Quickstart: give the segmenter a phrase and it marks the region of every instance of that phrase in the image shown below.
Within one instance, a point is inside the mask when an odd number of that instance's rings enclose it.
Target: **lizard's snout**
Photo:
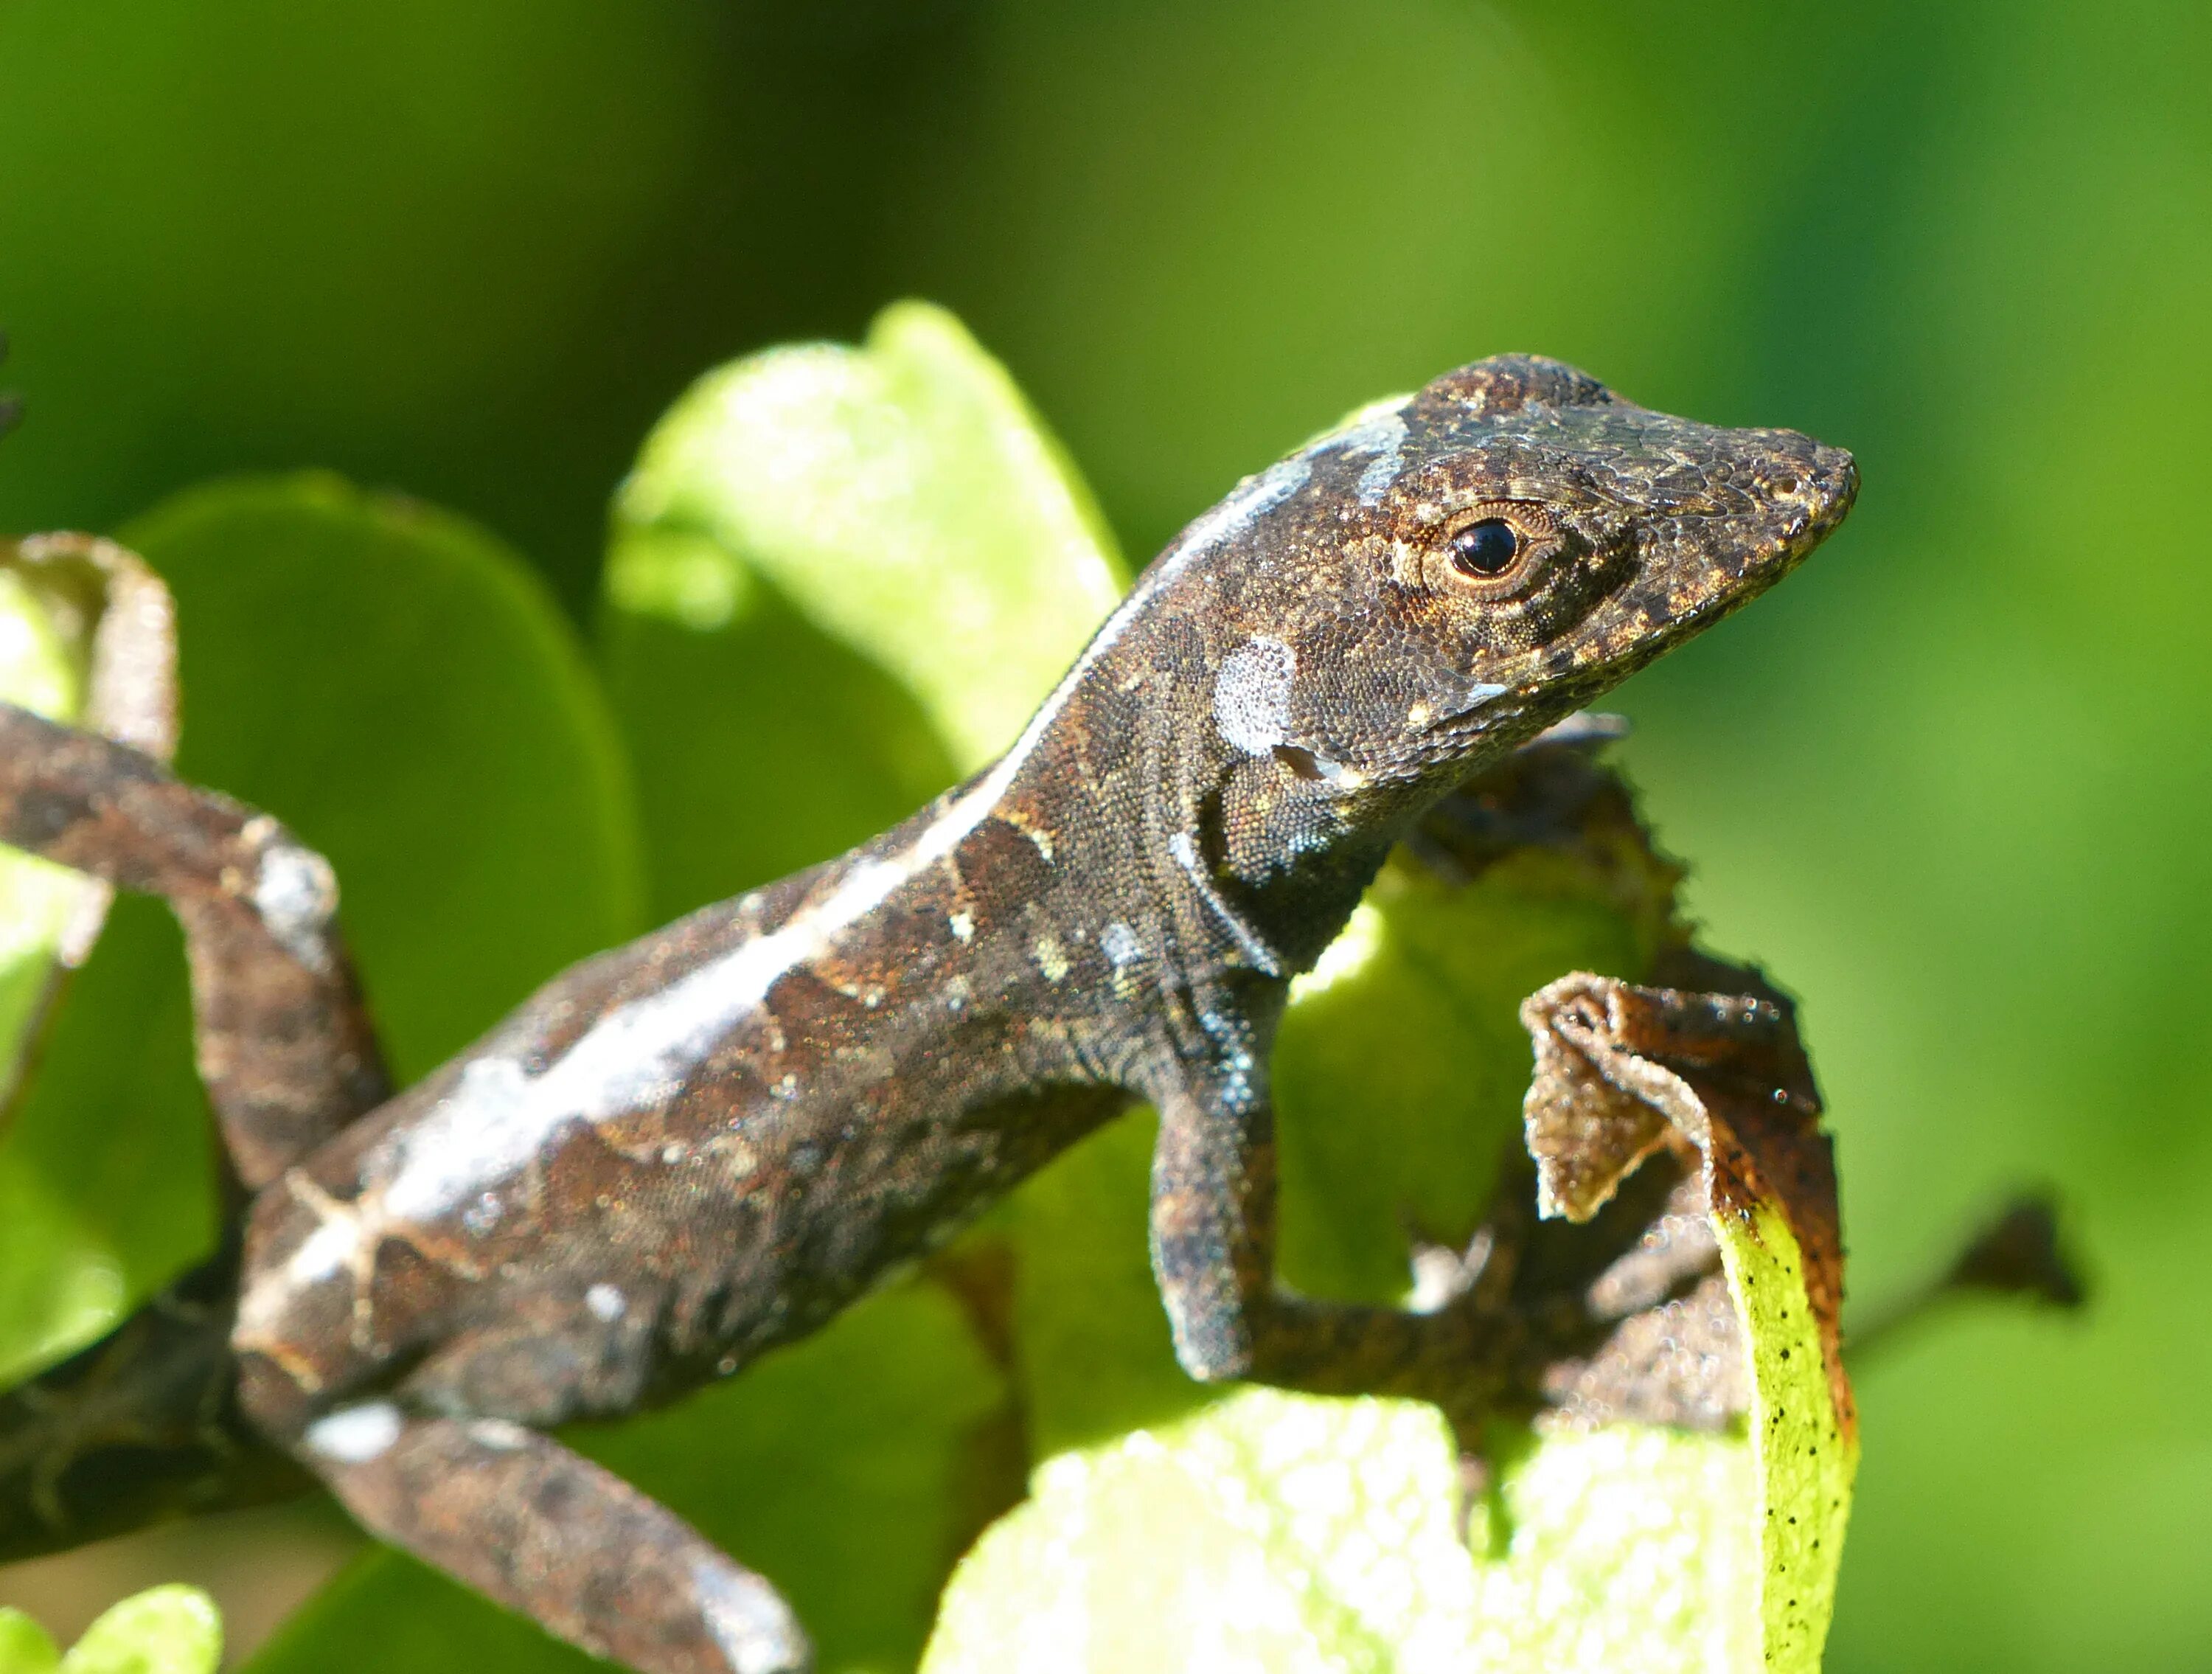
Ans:
[[[1832,531],[1849,512],[1858,491],[1859,476],[1855,459],[1848,451],[1815,442],[1814,446],[1814,465],[1809,475],[1815,499],[1808,529],[1816,539]]]
[[[1788,575],[1832,533],[1849,513],[1859,486],[1852,454],[1790,429],[1716,431],[1711,479],[1702,504],[1688,516],[1660,519],[1648,533],[1645,566],[1595,618],[1589,639],[1620,677],[1748,602]]]
[[[1794,565],[1831,533],[1849,513],[1859,487],[1856,460],[1848,451],[1826,445],[1795,431],[1767,432],[1772,446],[1755,475],[1775,522],[1765,557],[1784,569]]]

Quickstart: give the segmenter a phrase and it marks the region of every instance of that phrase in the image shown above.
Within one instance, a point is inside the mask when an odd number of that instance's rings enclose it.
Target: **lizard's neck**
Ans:
[[[1387,855],[1396,830],[1359,831],[1340,818],[1340,806],[1299,784],[1272,754],[1240,749],[1224,736],[1212,713],[1207,665],[1139,643],[1101,659],[1063,702],[998,804],[997,818],[1045,837],[1055,875],[1047,893],[1048,914],[1077,929],[1081,918],[1155,928],[1142,940],[1157,945],[1176,984],[1201,988],[1236,973],[1282,981],[1308,967],[1340,931]]]

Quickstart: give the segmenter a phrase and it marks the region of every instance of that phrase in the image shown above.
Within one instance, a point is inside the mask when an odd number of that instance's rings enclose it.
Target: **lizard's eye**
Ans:
[[[1437,532],[1437,542],[1421,552],[1422,580],[1443,594],[1486,606],[1515,599],[1540,581],[1552,557],[1566,550],[1571,536],[1547,508],[1534,500],[1477,500]]]
[[[1460,521],[1430,551],[1427,563],[1430,585],[1486,602],[1512,597],[1528,585],[1547,556],[1560,550],[1565,535],[1547,508],[1534,502],[1494,500],[1465,508]]]
[[[1520,557],[1523,545],[1520,532],[1506,519],[1492,517],[1476,521],[1454,534],[1449,544],[1454,566],[1467,576],[1492,580],[1504,574]]]

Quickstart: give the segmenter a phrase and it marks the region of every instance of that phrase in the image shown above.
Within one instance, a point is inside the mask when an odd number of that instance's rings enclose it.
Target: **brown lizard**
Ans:
[[[1778,581],[1838,524],[1856,489],[1850,457],[1791,431],[1715,429],[1641,409],[1559,362],[1499,356],[1373,407],[1239,486],[1162,553],[997,764],[861,848],[574,967],[423,1083],[389,1099],[341,938],[331,869],[268,817],[179,782],[131,750],[13,711],[0,711],[0,837],[176,905],[191,945],[203,1068],[248,1207],[229,1251],[96,1346],[0,1403],[0,1557],[105,1532],[125,1504],[114,1437],[183,1471],[289,1454],[369,1528],[580,1646],[657,1674],[802,1669],[807,1641],[780,1596],[665,1509],[548,1434],[560,1422],[662,1402],[813,1330],[1073,1141],[1139,1099],[1158,1107],[1152,1257],[1181,1361],[1193,1377],[1432,1399],[1464,1421],[1511,1381],[1494,1322],[1469,1304],[1419,1312],[1301,1298],[1275,1284],[1268,1049],[1289,984],[1337,934],[1392,844],[1438,797]]]

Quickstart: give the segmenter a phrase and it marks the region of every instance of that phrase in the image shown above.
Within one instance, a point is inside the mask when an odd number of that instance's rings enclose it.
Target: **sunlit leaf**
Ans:
[[[221,1622],[213,1601],[197,1587],[165,1585],[126,1598],[104,1612],[62,1659],[59,1674],[213,1674],[220,1659],[222,1643]]]
[[[1037,1469],[1030,1501],[993,1528],[956,1573],[925,1667],[933,1674],[1040,1668],[1182,1674],[1224,1669],[1313,1674],[1353,1669],[1442,1671],[1460,1668],[1472,1589],[1466,1550],[1457,1537],[1450,1439],[1434,1409],[1399,1401],[1326,1402],[1247,1390],[1183,1421],[1056,1456]]]
[[[0,1607],[0,1674],[52,1674],[59,1663],[59,1653],[50,1635],[29,1615],[11,1607]]]
[[[872,835],[1006,745],[1120,595],[1124,574],[1086,490],[1004,371],[941,309],[909,302],[885,311],[860,346],[822,344],[774,349],[708,374],[662,420],[617,499],[604,636],[611,689],[637,764],[660,911],[677,911],[823,858]]]
[[[0,1087],[9,1102],[0,1118],[0,1381],[94,1335],[120,1311],[135,1251],[204,1239],[209,1232],[204,1196],[174,1187],[206,1179],[204,1129],[187,1050],[179,1077],[179,1016],[147,1014],[137,1056],[115,1051],[114,1037],[85,1025],[175,953],[174,930],[137,903],[126,904],[104,946],[109,891],[92,880],[15,850],[0,848]],[[172,604],[163,587],[132,555],[106,542],[58,534],[0,546],[0,697],[52,718],[89,727],[162,758],[173,747],[176,719]],[[52,1117],[53,1095],[38,1093],[25,1078],[35,1062],[40,1081],[69,1086],[81,1076],[152,1071],[143,1110],[169,1116],[151,1143],[135,1148],[101,1144]],[[75,996],[80,1018],[54,1015],[64,990]]]
[[[1818,1671],[1832,1610],[1858,1452],[1856,1434],[1834,1403],[1815,1316],[1807,1300],[1803,1252],[1786,1218],[1764,1208],[1721,1233],[1731,1286],[1746,1316],[1754,1377],[1750,1425],[1756,1440],[1761,1590],[1760,1623],[1768,1668],[1786,1671]]]

